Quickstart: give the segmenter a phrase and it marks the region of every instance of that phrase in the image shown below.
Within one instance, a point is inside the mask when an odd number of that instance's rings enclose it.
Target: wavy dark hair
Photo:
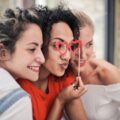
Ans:
[[[71,29],[73,34],[74,39],[78,39],[79,37],[79,29],[80,23],[76,17],[75,17],[71,11],[72,10],[66,9],[65,9],[61,6],[58,7],[52,10],[48,10],[45,15],[44,19],[45,19],[43,31],[43,40],[47,42],[43,42],[43,46],[42,49],[45,56],[46,57],[47,57],[49,42],[50,44],[51,32],[53,24],[61,22],[65,22]]]
[[[22,10],[23,9],[18,8],[14,9],[16,10],[8,9],[3,13],[4,14],[0,16],[0,43],[2,43],[6,49],[10,51],[10,53],[13,53],[15,50],[15,45],[17,41],[21,36],[23,32],[27,29],[27,25],[33,23],[34,23],[40,26],[41,29],[42,27],[42,16],[40,19],[40,13],[38,16],[38,11],[34,8],[30,8]]]

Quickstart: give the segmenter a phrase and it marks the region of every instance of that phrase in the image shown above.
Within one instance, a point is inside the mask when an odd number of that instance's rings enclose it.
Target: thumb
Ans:
[[[72,85],[74,89],[77,89],[79,86],[79,81],[76,79]]]
[[[81,77],[76,77],[76,79],[74,83],[73,82],[73,87],[74,89],[78,89],[78,87],[83,86],[84,86],[83,81],[82,83]]]

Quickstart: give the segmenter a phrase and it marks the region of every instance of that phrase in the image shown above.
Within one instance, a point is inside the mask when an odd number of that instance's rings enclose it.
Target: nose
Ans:
[[[80,50],[80,58],[82,59],[86,59],[87,55],[86,54],[86,49],[83,47],[81,47]]]
[[[37,53],[37,57],[36,61],[42,64],[45,62],[45,58],[41,50],[39,50],[41,51]]]
[[[71,51],[70,50],[66,50],[68,51],[63,55],[61,55],[61,58],[67,61],[69,61],[71,57]]]

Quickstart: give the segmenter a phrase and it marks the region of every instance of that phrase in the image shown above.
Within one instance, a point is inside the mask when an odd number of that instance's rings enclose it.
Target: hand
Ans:
[[[58,99],[62,102],[60,103],[65,104],[67,102],[71,101],[71,100],[79,98],[80,96],[86,92],[86,90],[87,90],[80,77],[77,77],[75,82],[70,85],[61,91],[62,92],[58,95]]]
[[[108,62],[104,60],[91,59],[89,62],[90,66],[93,68],[92,73],[91,71],[89,77],[88,75],[89,79],[93,80],[91,79],[94,78],[96,75],[96,79],[97,78],[100,83],[101,81],[101,84],[108,85],[108,84],[112,84],[120,82],[120,70],[115,66]]]

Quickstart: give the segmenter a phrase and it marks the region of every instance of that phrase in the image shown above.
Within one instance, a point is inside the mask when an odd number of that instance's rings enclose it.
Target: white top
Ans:
[[[83,102],[84,107],[88,117],[88,120],[120,120],[120,83],[116,84],[114,84],[106,86],[102,85],[87,85],[88,89],[88,91],[81,97]]]
[[[0,113],[0,120],[32,120],[32,109],[31,100],[29,96],[27,95],[25,96],[23,96],[11,105],[12,104],[10,104],[8,109],[4,109],[6,110],[2,113]],[[23,91],[21,92],[26,94],[20,87],[15,80],[7,71],[2,68],[0,68],[0,108],[3,104],[3,106],[7,105],[5,104],[9,102],[8,101],[10,97],[12,98],[14,98],[10,96],[9,98],[8,96],[6,100],[5,98],[6,102],[6,103],[4,102],[2,102],[2,101],[4,97],[9,95],[12,92],[17,89],[20,89],[20,92]],[[19,91],[16,93],[19,94]],[[12,101],[14,101],[13,99]],[[4,108],[6,107],[2,107]]]

